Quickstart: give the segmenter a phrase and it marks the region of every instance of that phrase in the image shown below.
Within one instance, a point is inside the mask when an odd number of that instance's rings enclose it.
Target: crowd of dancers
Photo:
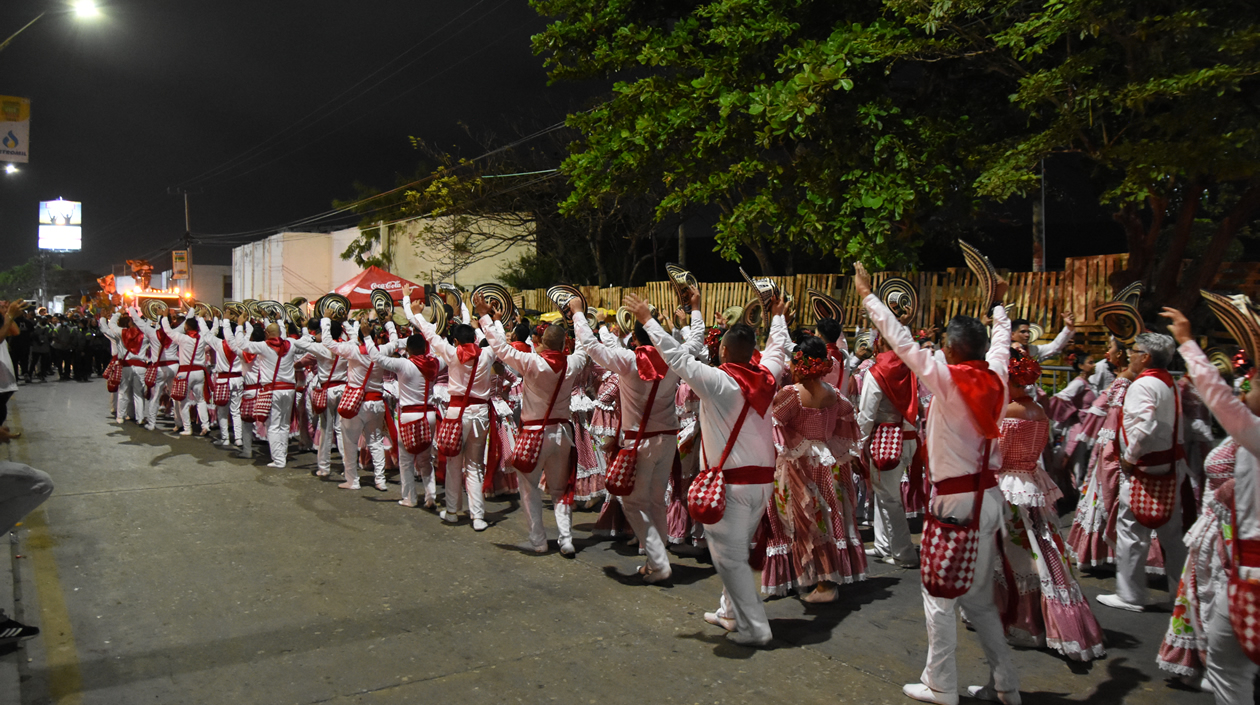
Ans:
[[[1166,309],[1174,337],[1146,331],[1131,288],[1099,310],[1112,335],[1104,357],[1072,349],[1074,319],[1046,346],[1031,343],[1028,321],[1009,319],[1002,303],[1007,284],[992,272],[983,290],[988,316],[952,318],[942,334],[910,331],[907,303],[876,292],[860,264],[853,281],[870,325],[848,344],[836,306],[810,330],[789,328],[790,304],[772,285],[758,288],[767,325],[760,329],[732,319],[706,328],[698,288],[679,285],[680,306],[668,323],[648,302],[627,295],[622,317],[591,311],[578,294],[559,298],[563,319],[535,325],[480,293],[460,300],[443,316],[425,316],[426,302],[402,296],[406,326],[372,314],[342,319],[256,320],[246,311],[209,320],[181,310],[150,321],[136,308],[107,312],[98,323],[114,348],[107,375],[114,421],[153,428],[167,414],[182,435],[201,434],[249,459],[265,437],[272,468],[285,468],[292,445],[316,453],[315,474],[353,492],[370,468],[374,489],[388,492],[387,469],[398,468],[402,506],[433,509],[443,521],[486,530],[485,497],[518,492],[529,532],[524,551],[548,553],[543,494],[551,499],[559,553],[573,556],[573,504],[603,501],[597,531],[631,532],[640,545],[643,583],[670,582],[669,544],[689,543],[707,549],[724,587],[716,608],[703,617],[738,645],[761,646],[773,639],[762,598],[795,592],[808,603],[837,600],[845,584],[863,581],[871,560],[920,570],[928,639],[926,668],[904,694],[926,702],[958,703],[956,608],[981,641],[992,679],[960,693],[1010,704],[1021,700],[1010,644],[1044,647],[1081,662],[1105,656],[1104,636],[1073,572],[1114,563],[1117,593],[1097,597],[1106,607],[1141,612],[1152,604],[1146,574],[1164,571],[1179,589],[1158,664],[1191,686],[1214,692],[1218,702],[1250,702],[1260,644],[1260,514],[1255,459],[1260,451],[1260,393],[1249,384],[1254,368],[1215,364],[1195,344],[1183,315]],[[1241,297],[1208,299],[1249,359],[1255,360],[1260,323]],[[1042,361],[1062,354],[1078,373],[1063,390],[1048,397],[1040,386]],[[1065,493],[1079,499],[1069,535],[1061,536],[1058,510]],[[1188,373],[1178,381],[1167,371],[1179,352]],[[922,538],[915,546],[908,517],[923,516]],[[874,541],[865,547],[858,523],[870,523]],[[1213,440],[1212,417],[1230,436]]]

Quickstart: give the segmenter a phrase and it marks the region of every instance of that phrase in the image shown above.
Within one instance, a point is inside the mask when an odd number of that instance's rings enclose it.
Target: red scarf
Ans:
[[[651,382],[662,379],[666,376],[668,366],[656,348],[652,346],[640,345],[634,349],[637,371],[640,379],[646,382]]]
[[[558,374],[564,369],[567,363],[567,355],[563,352],[546,350],[538,353],[547,363],[550,367],[552,371]]]
[[[519,351],[525,353],[532,353],[533,351],[529,344],[524,342],[518,341],[513,341],[509,343],[509,345]]]
[[[437,359],[431,355],[413,355],[408,358],[417,367],[428,384],[436,375],[439,369],[439,364]]]
[[[160,325],[156,328],[156,333],[160,343],[161,349],[167,348],[173,342],[171,338]]]
[[[754,349],[751,356],[750,360],[750,364],[758,366],[760,365],[762,355],[760,350]]]
[[[1169,387],[1174,387],[1174,380],[1170,373],[1165,369],[1146,369],[1137,376],[1137,379],[1141,379],[1145,377],[1153,377],[1163,382]]]
[[[958,364],[948,365],[951,377],[968,407],[977,430],[986,438],[992,439],[1000,437],[999,421],[1003,418],[1006,404],[1005,391],[1000,377],[990,369],[985,360],[971,360]]]
[[[142,346],[144,339],[144,333],[139,329],[134,327],[130,327],[122,330],[122,339],[124,346],[130,354],[137,354]]]
[[[913,423],[917,420],[918,406],[917,379],[901,359],[893,351],[885,351],[876,356],[874,365],[868,371],[883,393],[903,417],[907,421]]]
[[[456,347],[457,357],[461,363],[468,363],[480,355],[480,347],[474,343],[461,344]]]
[[[762,366],[752,363],[725,363],[718,367],[731,376],[739,387],[744,398],[758,414],[763,416],[768,409],[776,393],[777,384],[772,374]]]
[[[224,354],[229,367],[231,367],[234,363],[236,358],[236,354],[226,342],[227,341],[221,341],[221,343],[218,347],[222,350]]]
[[[827,343],[826,348],[829,356],[838,363],[843,363],[843,359],[841,351],[835,343]]]
[[[282,338],[269,338],[264,342],[279,356],[283,356],[287,353],[292,344],[291,342]]]

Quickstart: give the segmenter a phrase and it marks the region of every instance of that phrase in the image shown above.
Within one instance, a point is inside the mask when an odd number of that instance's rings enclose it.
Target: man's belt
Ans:
[[[180,365],[176,373],[205,372],[206,369],[204,365]]]
[[[544,420],[540,419],[529,421],[522,421],[522,428],[535,428],[544,427],[555,424],[570,424],[570,419],[561,419],[553,418]]]
[[[997,486],[997,479],[992,470],[987,468],[980,472],[946,479],[933,483],[937,496],[960,494],[974,494]]]
[[[384,398],[383,393],[379,391],[365,391],[364,396],[364,401],[382,401]]]
[[[1184,446],[1176,443],[1174,446],[1166,450],[1149,453],[1142,456],[1134,463],[1135,466],[1144,468],[1158,466],[1170,465],[1185,458]]]
[[[178,365],[178,360],[166,360],[153,363],[157,366],[169,366]]]
[[[642,440],[646,440],[655,437],[665,435],[676,435],[679,433],[679,429],[664,429],[660,430],[647,432],[638,437]],[[633,434],[637,435],[637,430],[630,430],[628,431],[622,431],[623,437],[628,438]]]
[[[439,409],[431,405],[427,404],[422,404],[418,405],[404,405],[399,408],[399,414],[410,414],[414,413],[425,414],[431,412],[435,412]]]
[[[146,367],[149,365],[145,361],[133,358],[133,359],[124,360],[123,364],[133,367]]]
[[[771,466],[743,466],[741,467],[723,469],[724,483],[730,485],[744,485],[767,484],[773,483],[775,467]]]
[[[466,406],[480,405],[489,403],[486,399],[474,397],[470,397],[465,395],[459,395],[461,396],[451,398],[448,408],[458,408]]]
[[[243,387],[243,391],[252,391],[260,389],[262,385],[256,383],[251,384],[245,384]]]
[[[215,374],[218,379],[225,379],[238,378],[242,376],[241,372],[226,371],[228,372],[219,372]]]
[[[273,382],[265,385],[265,389],[272,391],[281,391],[292,390],[296,388],[295,384],[291,382]]]

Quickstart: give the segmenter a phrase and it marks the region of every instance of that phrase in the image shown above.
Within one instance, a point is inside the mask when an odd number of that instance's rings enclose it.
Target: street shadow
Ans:
[[[490,511],[485,512],[485,520],[492,526],[504,521],[508,516],[516,512],[521,508],[518,499],[508,499],[506,502],[507,506],[491,513]]]
[[[1094,704],[1099,705],[1123,702],[1126,697],[1152,679],[1138,669],[1127,665],[1128,658],[1118,658],[1107,663],[1107,680],[1102,682],[1085,699],[1080,699],[1077,694],[1065,692],[1023,691],[1021,695],[1024,702],[1030,705],[1043,705]]]
[[[679,639],[685,639],[713,645],[714,647],[713,654],[717,657],[736,660],[746,660],[752,657],[759,650],[768,650],[773,648],[774,644],[762,649],[740,646],[733,643],[726,638],[724,633],[717,634],[699,631],[692,633],[675,635]],[[712,629],[719,630],[718,626]]]
[[[616,566],[604,566],[602,570],[606,577],[621,584],[631,586],[647,586],[668,587],[695,584],[714,575],[715,570],[694,567],[680,564],[671,564],[671,577],[659,583],[650,584],[643,581],[637,572],[628,574],[621,573]]]
[[[892,588],[901,580],[888,576],[870,578],[860,583],[839,586],[839,599],[828,603],[809,603],[793,599],[803,608],[806,618],[785,617],[771,618],[770,622],[775,639],[787,647],[797,648],[829,641],[835,628],[851,614],[860,611],[862,607],[878,600],[893,597]]]
[[[1130,634],[1103,627],[1104,643],[1108,649],[1132,650],[1140,646],[1141,642],[1137,638]]]

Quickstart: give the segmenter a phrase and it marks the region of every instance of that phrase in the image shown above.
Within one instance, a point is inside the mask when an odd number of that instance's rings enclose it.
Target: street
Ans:
[[[512,547],[525,539],[524,518],[515,501],[488,500],[490,529],[477,535],[466,522],[447,527],[431,512],[400,507],[392,477],[389,492],[342,490],[311,475],[314,454],[291,455],[287,470],[268,469],[263,446],[253,462],[235,458],[209,442],[109,423],[105,383],[24,385],[10,402],[10,427],[25,433],[0,454],[47,471],[57,481],[54,496],[18,529],[0,598],[13,586],[17,620],[39,626],[44,633],[0,658],[0,693],[27,703],[578,703],[907,703],[900,686],[919,679],[926,646],[918,573],[873,563],[867,582],[841,587],[841,601],[813,607],[789,597],[767,603],[775,640],[767,650],[733,646],[700,615],[715,608],[721,586],[711,567],[691,553],[676,555],[672,587],[641,586],[630,576],[641,561],[632,546],[589,536],[597,511],[575,513],[577,558],[527,555]],[[1108,657],[1092,664],[1073,664],[1046,650],[1016,649],[1025,703],[1210,703],[1211,696],[1173,689],[1153,662],[1170,612],[1134,614],[1101,607],[1092,598],[1114,588],[1108,573],[1081,579],[1107,637]],[[986,683],[987,671],[977,640],[960,626],[959,685]]]

